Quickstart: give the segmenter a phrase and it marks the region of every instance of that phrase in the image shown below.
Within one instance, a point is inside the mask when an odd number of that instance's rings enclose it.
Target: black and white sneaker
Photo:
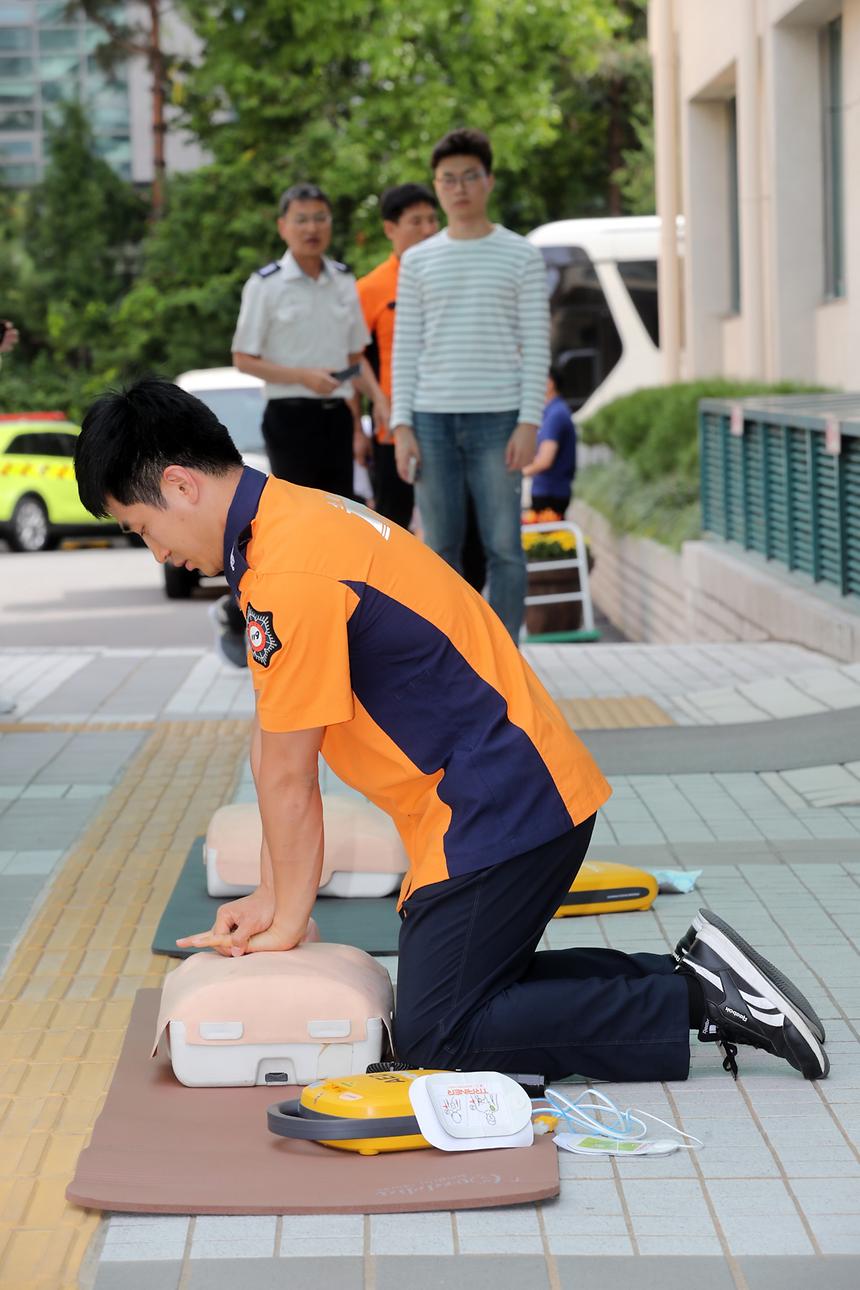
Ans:
[[[747,953],[716,924],[720,921],[709,911],[700,912],[701,924],[691,945],[682,951],[678,971],[695,974],[703,992],[706,1010],[699,1033],[700,1040],[718,1043],[724,1054],[723,1066],[737,1078],[738,1072],[736,1058],[739,1045],[763,1049],[786,1060],[808,1079],[825,1078],[829,1071],[830,1063],[808,1017],[792,1000],[792,996],[802,997],[781,972],[773,974],[762,966],[766,961]],[[789,994],[781,985],[792,987]]]
[[[823,1043],[826,1037],[824,1025],[810,1003],[798,988],[774,965],[755,949],[733,928],[724,920],[710,910],[700,909],[689,929],[676,945],[674,956],[679,963],[705,925],[709,925],[722,933],[740,953],[748,959],[773,983],[804,1018],[819,1042]]]

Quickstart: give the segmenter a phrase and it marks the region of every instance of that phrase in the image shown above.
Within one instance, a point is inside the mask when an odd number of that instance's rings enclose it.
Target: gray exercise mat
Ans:
[[[628,775],[783,771],[855,761],[860,757],[860,707],[817,714],[741,724],[702,726],[683,726],[577,731],[606,775]]]
[[[396,896],[380,898],[346,898],[322,897],[318,899],[312,912],[324,942],[352,945],[374,955],[397,955],[400,921],[396,911]],[[152,943],[152,952],[184,959],[198,950],[179,948],[175,943],[178,938],[206,930],[212,926],[219,906],[228,903],[228,898],[213,898],[208,895],[203,857],[203,838],[197,838],[192,845],[160,921]]]

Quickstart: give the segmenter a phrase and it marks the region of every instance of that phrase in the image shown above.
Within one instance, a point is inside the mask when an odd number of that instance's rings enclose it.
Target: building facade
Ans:
[[[25,186],[39,181],[46,161],[45,135],[59,104],[75,97],[86,107],[99,152],[123,178],[146,184],[153,178],[150,79],[143,59],[134,58],[107,74],[99,64],[95,50],[105,39],[103,31],[79,15],[68,17],[66,0],[0,0],[0,185]],[[167,136],[167,170],[195,169],[206,159],[194,140],[173,129]],[[195,53],[194,35],[170,12],[163,21],[163,46],[170,52],[183,55]],[[138,5],[116,5],[133,19]]]
[[[655,76],[655,138],[658,212],[662,218],[660,269],[661,325],[667,379],[719,375],[752,379],[813,381],[840,388],[857,389],[860,346],[860,0],[659,0],[650,0],[649,29]],[[683,253],[674,232],[678,215],[684,220]]]

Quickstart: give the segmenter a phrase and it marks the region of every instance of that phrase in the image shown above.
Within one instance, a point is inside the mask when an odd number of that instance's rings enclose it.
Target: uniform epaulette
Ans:
[[[270,262],[270,263],[258,269],[256,272],[258,276],[265,278],[279,271],[282,267],[279,262]]]
[[[351,271],[350,267],[345,263],[332,260],[330,262],[334,268],[343,273],[350,273]]]

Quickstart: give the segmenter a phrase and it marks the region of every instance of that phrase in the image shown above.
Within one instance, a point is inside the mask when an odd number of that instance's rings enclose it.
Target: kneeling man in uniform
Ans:
[[[300,942],[317,895],[324,845],[318,759],[393,818],[411,862],[402,887],[395,1039],[398,1057],[416,1066],[541,1072],[550,1081],[571,1074],[612,1081],[685,1079],[689,1071],[691,1030],[721,1046],[727,1069],[737,1070],[736,1053],[743,1044],[765,1049],[811,1079],[828,1073],[821,1022],[798,989],[718,916],[704,909],[671,955],[588,948],[538,952],[538,943],[581,866],[609,785],[491,608],[452,568],[409,533],[349,499],[246,469],[227,431],[205,405],[169,382],[147,379],[97,400],[84,418],[75,460],[80,498],[88,510],[140,535],[157,560],[197,569],[206,577],[224,572],[247,623],[249,669],[257,696],[251,759],[263,824],[262,883],[256,893],[222,906],[211,930],[186,939],[224,954],[290,950]]]

